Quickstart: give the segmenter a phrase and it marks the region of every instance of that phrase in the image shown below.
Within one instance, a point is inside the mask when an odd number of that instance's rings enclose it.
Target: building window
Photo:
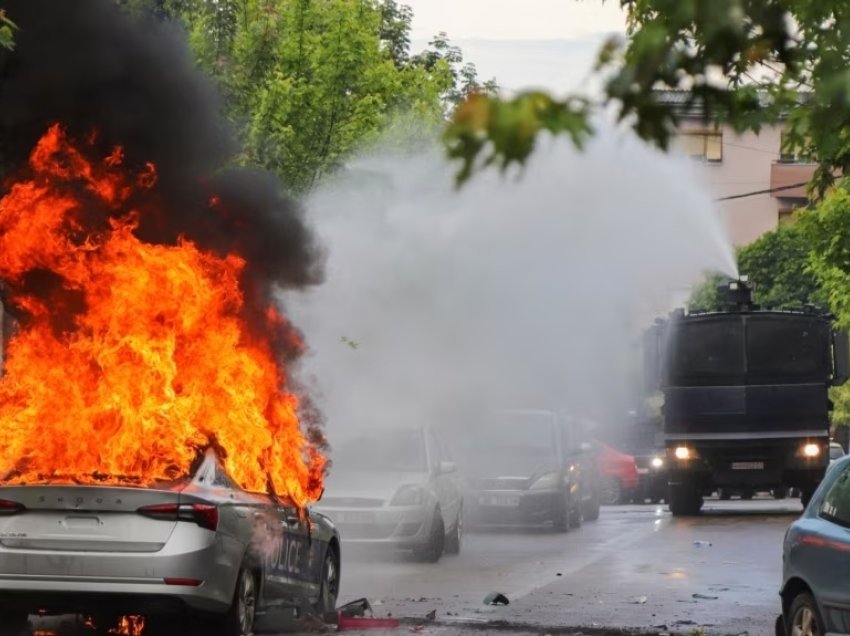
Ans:
[[[782,130],[780,142],[780,163],[809,163],[811,160],[804,156],[802,148],[788,145],[787,136],[786,132]]]
[[[683,131],[678,134],[675,141],[675,146],[678,150],[691,157],[697,159],[710,162],[721,162],[723,153],[722,131],[714,130],[708,130],[706,131]]]

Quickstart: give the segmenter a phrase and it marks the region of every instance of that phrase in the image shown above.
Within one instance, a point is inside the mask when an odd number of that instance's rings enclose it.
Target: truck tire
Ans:
[[[674,517],[683,516],[694,516],[699,514],[703,502],[701,494],[693,484],[689,483],[678,484],[670,485],[669,500],[670,511]]]

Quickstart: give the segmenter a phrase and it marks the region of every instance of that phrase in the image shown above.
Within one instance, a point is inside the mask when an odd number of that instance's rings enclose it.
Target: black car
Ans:
[[[562,532],[580,526],[583,520],[596,520],[599,515],[599,480],[595,454],[585,438],[583,427],[575,420],[547,410],[501,410],[470,418],[447,431],[457,460],[462,479],[467,524],[473,526],[549,525]]]

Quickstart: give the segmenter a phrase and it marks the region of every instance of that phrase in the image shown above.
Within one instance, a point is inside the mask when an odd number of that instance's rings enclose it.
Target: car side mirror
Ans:
[[[457,472],[457,467],[455,462],[449,461],[440,461],[439,472],[441,474],[448,474]]]

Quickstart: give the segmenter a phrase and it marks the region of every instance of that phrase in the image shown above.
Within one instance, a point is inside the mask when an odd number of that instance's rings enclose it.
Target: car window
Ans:
[[[831,486],[825,496],[820,508],[820,515],[824,518],[846,527],[850,527],[850,465],[847,466]]]

